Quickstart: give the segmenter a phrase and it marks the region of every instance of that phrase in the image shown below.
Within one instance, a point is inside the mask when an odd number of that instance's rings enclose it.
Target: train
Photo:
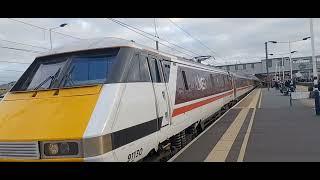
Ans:
[[[0,161],[41,161],[130,162],[142,161],[153,154],[170,149],[176,151],[182,148],[186,143],[187,138],[196,136],[207,126],[212,118],[218,114],[221,109],[225,109],[232,106],[243,96],[252,90],[259,84],[259,80],[253,76],[243,75],[229,72],[185,58],[158,51],[139,44],[133,41],[114,38],[102,38],[85,40],[60,47],[40,55],[35,59],[1,101],[0,106]]]

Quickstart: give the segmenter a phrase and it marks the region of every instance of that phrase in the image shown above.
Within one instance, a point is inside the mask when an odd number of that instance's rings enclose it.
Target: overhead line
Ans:
[[[118,20],[116,20],[112,18],[107,18],[110,20],[119,24],[120,24],[120,23],[132,28],[139,31],[149,35],[150,36],[154,37],[160,40],[167,42],[167,43],[177,47],[193,54],[198,56],[202,56],[201,55],[185,48],[176,44],[172,43],[169,41],[162,38],[158,37],[157,36],[150,33],[149,33],[137,28],[130,25],[122,22]]]
[[[4,69],[0,69],[0,72],[3,71],[18,72],[23,72],[25,71],[16,70],[12,70]]]
[[[49,48],[41,47],[42,46],[37,46],[29,44],[27,44],[19,42],[12,41],[10,40],[0,39],[2,41],[13,43],[27,46],[39,48],[45,49],[49,50]]]
[[[188,32],[174,22],[169,18],[167,19],[179,29],[185,33],[193,39],[197,41],[206,48],[210,51],[212,52],[210,53],[216,54],[218,57],[218,54],[216,53],[210,48],[201,41],[198,39],[194,37]]]
[[[35,51],[27,49],[17,48],[5,46],[0,46],[0,48],[9,49],[14,50],[27,52],[39,54],[44,53],[44,52],[39,51]]]
[[[10,20],[14,21],[27,25],[37,28],[45,30],[47,30],[47,29],[42,27],[31,24],[23,21],[18,20],[11,18],[7,18]]]
[[[7,63],[20,64],[28,64],[28,65],[32,63],[27,63],[14,61],[8,61],[0,60],[0,63]]]
[[[122,22],[118,20],[116,20],[112,18],[107,18],[110,20],[114,22],[131,30],[133,29],[141,32],[149,35],[158,39],[160,39],[159,37],[158,37],[154,35],[149,33],[137,28]],[[191,53],[198,55],[198,54],[195,53],[184,48],[174,44],[166,40],[161,39],[162,40],[168,43],[178,47],[185,50],[186,51],[190,52]],[[154,41],[156,41],[156,40],[149,37],[148,38]],[[159,44],[161,44],[167,47],[169,46],[163,44],[159,42]],[[193,57],[192,55],[187,54],[188,56]],[[181,51],[175,50],[177,51],[182,53]],[[144,35],[142,35],[145,37],[148,37]],[[137,33],[141,35],[143,34]],[[134,31],[134,32],[138,33],[135,31]],[[132,29],[130,29],[131,27]],[[186,54],[185,52],[184,54]]]
[[[2,83],[7,83],[8,85],[9,82],[13,82],[11,81],[0,81]],[[3,85],[5,84],[0,84]]]
[[[135,28],[132,28],[120,22],[113,21],[113,19],[111,18],[108,19],[111,20],[111,21],[116,23],[136,33],[149,39],[153,41],[157,41],[156,40],[147,36],[142,33],[141,33],[137,31],[133,29]],[[176,51],[186,55],[190,57],[194,57],[193,56],[184,52],[178,50],[162,43],[160,41],[159,44],[160,44]]]
[[[30,23],[25,22],[23,21],[10,18],[7,19],[9,19],[13,21],[14,21],[27,25],[37,28],[48,31],[50,30],[47,28],[42,27],[35,25],[34,25]],[[82,40],[84,39],[74,36],[73,36],[59,32],[55,31],[52,30],[52,32],[65,36],[66,36],[77,39]]]

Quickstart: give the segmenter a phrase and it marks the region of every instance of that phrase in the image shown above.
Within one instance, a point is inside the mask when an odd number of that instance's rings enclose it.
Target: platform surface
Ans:
[[[204,132],[185,147],[169,161],[174,162],[243,162],[267,162],[314,161],[320,161],[320,117],[315,115],[314,104],[313,99],[294,100],[292,106],[290,106],[289,96],[283,96],[278,90],[270,88],[269,91],[266,89],[256,89],[253,91],[239,103],[222,116],[221,118],[208,128]],[[302,92],[305,88],[296,88]]]

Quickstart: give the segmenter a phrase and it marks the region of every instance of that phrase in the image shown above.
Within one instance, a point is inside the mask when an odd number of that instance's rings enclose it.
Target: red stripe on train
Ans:
[[[172,117],[174,117],[184,113],[190,111],[194,109],[202,106],[217,100],[222,98],[231,94],[233,94],[233,91],[229,92],[222,94],[221,95],[210,98],[196,103],[188,105],[175,109],[174,109]],[[240,90],[245,89],[251,86],[244,86],[246,87],[237,88],[237,90]]]
[[[196,103],[188,105],[175,109],[174,109],[172,117],[174,117],[189,111],[199,107],[207,104],[222,98],[231,94],[233,94],[233,91],[231,91],[226,93],[225,93],[218,96],[213,97]]]

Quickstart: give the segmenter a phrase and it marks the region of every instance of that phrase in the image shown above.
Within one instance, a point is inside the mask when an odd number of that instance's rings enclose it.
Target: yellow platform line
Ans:
[[[237,161],[238,162],[243,162],[244,157],[246,149],[248,143],[249,135],[250,135],[253,122],[254,117],[256,112],[256,108],[255,107],[252,113],[248,128],[245,135],[242,146],[241,147]]]
[[[256,108],[254,108],[252,113],[251,117],[246,133],[241,147],[237,161],[238,162],[243,162],[244,157],[245,153],[249,138],[251,132],[252,126],[256,111]],[[262,92],[262,91],[260,88],[260,98],[258,108],[262,107],[261,106]]]
[[[258,108],[261,108],[262,94],[262,90],[260,88],[260,98]]]
[[[256,108],[256,106],[258,102],[258,100],[259,100],[261,96],[260,97],[261,91],[261,89],[257,89],[257,93],[256,93],[254,98],[252,100],[248,108]]]
[[[204,162],[223,162],[225,161],[234,142],[246,118],[250,108],[255,108],[257,103],[258,103],[259,96],[261,89],[256,89],[254,94],[253,95],[254,97],[248,107],[242,109],[233,122],[223,135],[215,146],[206,158]]]

